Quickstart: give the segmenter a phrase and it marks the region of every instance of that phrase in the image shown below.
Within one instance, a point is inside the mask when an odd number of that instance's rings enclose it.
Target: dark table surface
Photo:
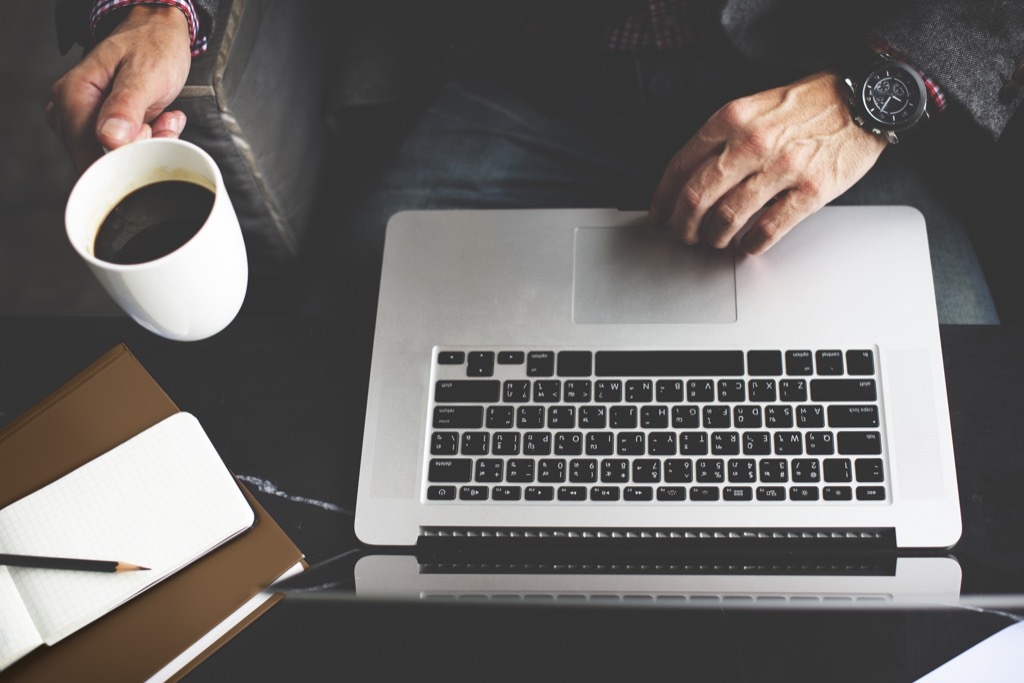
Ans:
[[[791,680],[912,681],[1020,618],[1024,584],[1024,448],[1021,443],[1024,372],[1024,327],[947,326],[941,329],[965,533],[952,553],[963,568],[962,594],[1017,596],[982,608],[845,610],[744,610],[441,604],[357,600],[326,602],[285,599],[186,676],[187,681],[333,679],[394,680],[404,675],[431,680],[616,680],[620,679],[756,681]],[[226,462],[314,564],[360,547],[352,528],[371,331],[328,319],[241,317],[219,335],[201,342],[173,343],[146,332],[126,318],[0,317],[0,425],[7,423],[116,344],[123,341],[178,406],[196,415]],[[1024,653],[1018,666],[1024,677]]]

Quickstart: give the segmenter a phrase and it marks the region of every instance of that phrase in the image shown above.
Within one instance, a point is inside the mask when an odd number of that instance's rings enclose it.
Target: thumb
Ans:
[[[129,66],[123,66],[116,75],[109,94],[99,111],[96,131],[97,139],[104,148],[113,149],[135,140],[142,130],[147,118],[147,113],[154,109],[161,109],[160,98],[155,87],[154,79],[143,74],[135,73]]]

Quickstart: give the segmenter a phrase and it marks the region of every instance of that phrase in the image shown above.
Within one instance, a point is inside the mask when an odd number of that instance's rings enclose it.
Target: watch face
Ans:
[[[873,69],[864,81],[862,88],[862,103],[866,112],[879,127],[888,130],[903,130],[917,122],[924,113],[927,96],[923,82],[917,73],[898,62],[887,61]]]

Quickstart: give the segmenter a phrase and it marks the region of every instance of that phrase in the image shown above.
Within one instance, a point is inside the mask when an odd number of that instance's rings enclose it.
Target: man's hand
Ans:
[[[656,224],[667,223],[685,243],[695,245],[702,242],[716,248],[724,248],[759,210],[764,209],[741,239],[740,248],[751,255],[765,252],[800,221],[848,189],[874,165],[887,143],[856,125],[842,96],[840,79],[831,72],[821,72],[789,85],[732,101],[716,112],[670,161],[654,194],[649,219]]]
[[[48,124],[67,149],[74,165],[80,173],[101,155],[102,148],[113,149],[133,141],[153,137],[178,137],[185,124],[185,114],[179,111],[164,111],[182,89],[189,71],[191,59],[187,21],[182,11],[174,7],[140,5],[127,9],[127,15],[108,37],[99,43],[74,67],[53,84],[45,113]]]

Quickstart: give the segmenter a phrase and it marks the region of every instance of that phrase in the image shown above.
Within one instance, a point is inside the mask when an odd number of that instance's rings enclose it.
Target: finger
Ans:
[[[178,138],[180,135],[186,123],[187,119],[184,113],[180,111],[163,112],[150,123],[153,138]]]
[[[161,99],[160,94],[154,90],[157,80],[142,73],[126,63],[116,74],[110,93],[99,110],[97,120],[96,137],[103,146],[109,149],[114,149],[138,138],[145,123],[154,116],[148,115]]]
[[[721,249],[727,247],[735,237],[757,212],[764,208],[777,194],[785,189],[785,185],[778,176],[765,173],[755,173],[724,194],[709,212],[700,230],[701,241],[715,248]]]
[[[133,142],[143,140],[149,139],[153,137],[153,132],[151,126],[148,124],[143,124],[135,138],[134,137]]]
[[[680,189],[684,186],[698,165],[720,152],[725,138],[711,133],[713,129],[709,124],[705,124],[672,158],[667,165],[652,197],[648,214],[648,221],[657,226],[667,221],[672,215],[676,206]]]
[[[752,171],[748,163],[724,150],[720,154],[706,161],[697,168],[679,190],[675,205],[668,221],[673,230],[684,243],[695,245],[701,241],[701,229],[711,210],[725,194],[741,183]]]
[[[765,252],[802,220],[816,211],[821,205],[811,201],[805,194],[795,190],[791,190],[780,195],[776,201],[768,206],[761,215],[756,218],[749,229],[742,237],[739,244],[741,251],[751,255],[757,255]]]
[[[52,107],[48,107],[48,121],[58,137],[63,142],[74,165],[79,171],[83,171],[96,159],[101,155],[102,151],[94,136],[95,116],[101,105],[103,93],[93,82],[88,74],[75,71],[55,83],[51,91],[51,101]]]

